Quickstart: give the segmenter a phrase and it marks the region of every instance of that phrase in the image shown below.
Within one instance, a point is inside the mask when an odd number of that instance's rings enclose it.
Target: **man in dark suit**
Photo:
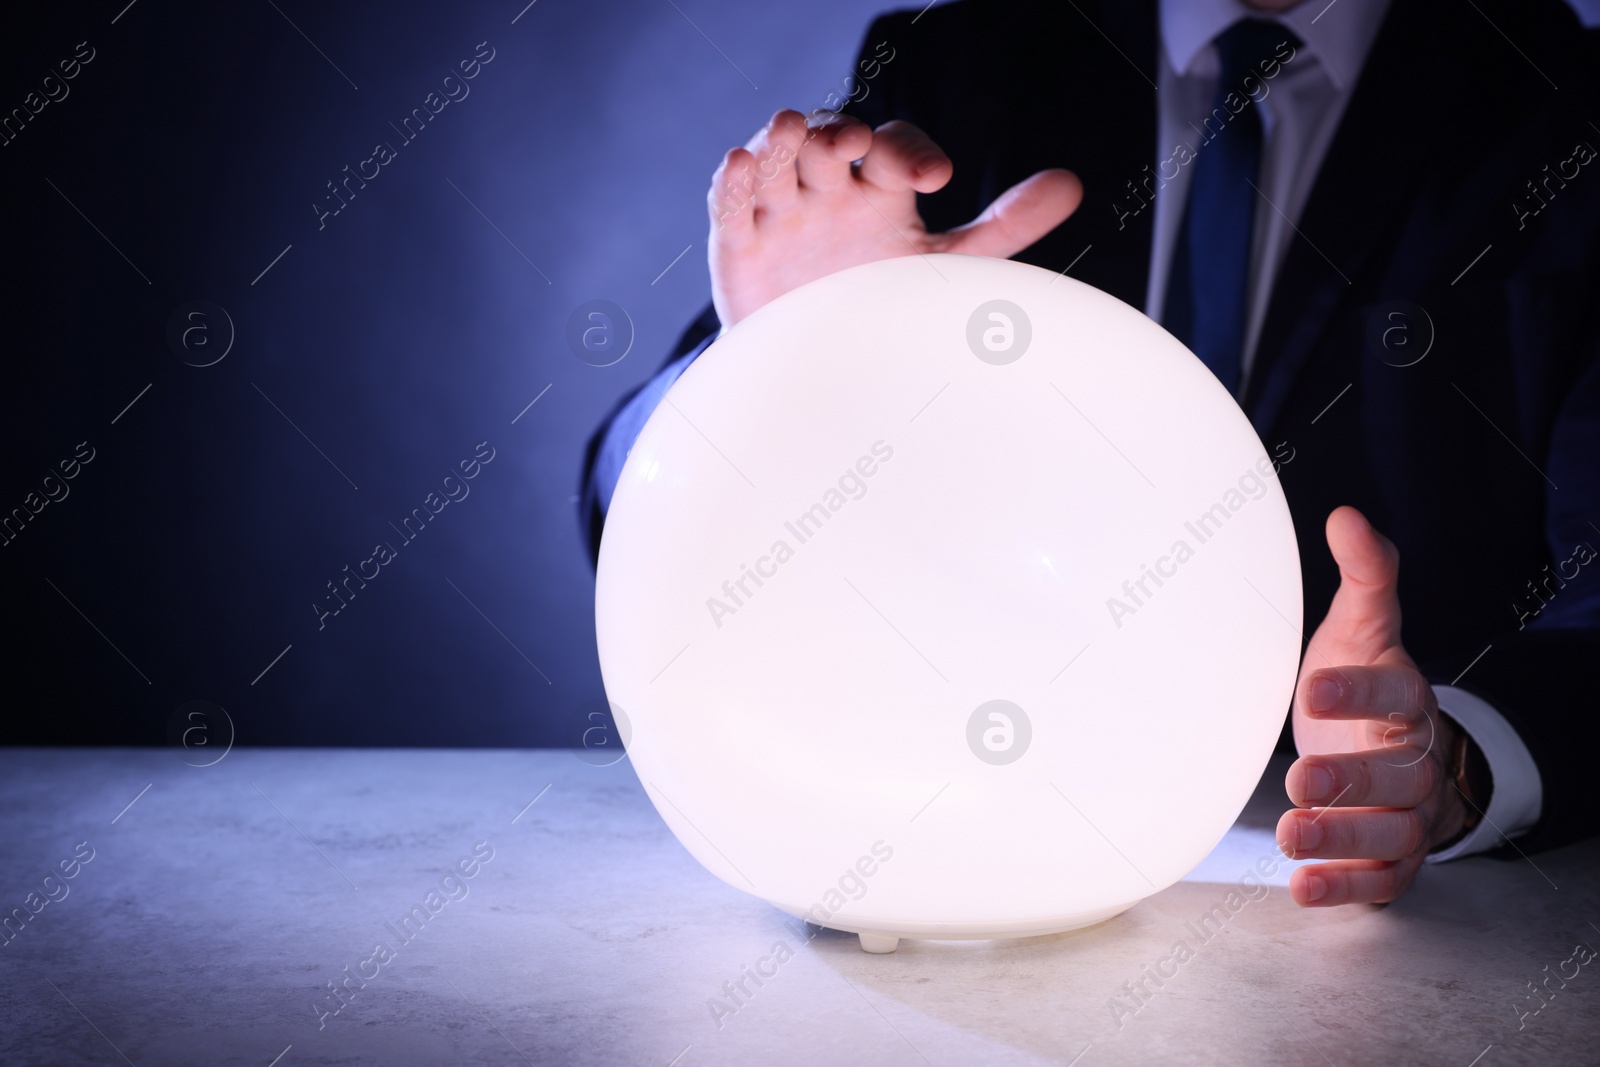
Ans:
[[[586,452],[582,512],[592,551],[624,456],[663,391],[716,335],[776,296],[836,269],[887,257],[939,250],[1015,258],[1074,276],[1143,309],[1183,339],[1232,390],[1265,442],[1287,442],[1296,458],[1280,475],[1303,551],[1306,614],[1322,621],[1309,640],[1290,718],[1299,755],[1285,783],[1294,804],[1277,828],[1285,852],[1329,861],[1296,870],[1290,890],[1301,905],[1388,901],[1406,890],[1423,862],[1489,849],[1536,851],[1594,833],[1600,803],[1587,785],[1591,755],[1600,749],[1600,712],[1587,672],[1600,647],[1600,211],[1595,42],[1556,0],[1461,5],[1433,0],[1163,0],[1159,3],[966,0],[878,19],[868,33],[845,115],[781,112],[744,147],[727,152],[710,191],[713,306],[687,331],[665,369],[615,410]]]

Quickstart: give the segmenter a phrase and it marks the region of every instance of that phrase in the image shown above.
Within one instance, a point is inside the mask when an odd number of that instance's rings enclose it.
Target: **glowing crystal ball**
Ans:
[[[727,332],[686,370],[656,409],[627,458],[604,528],[596,596],[599,656],[609,701],[631,728],[627,754],[653,803],[682,844],[717,877],[814,923],[859,934],[868,951],[890,951],[900,938],[1006,938],[1061,931],[1108,919],[1184,876],[1221,840],[1263,772],[1289,705],[1300,653],[1301,583],[1296,540],[1273,460],[1230,395],[1184,346],[1132,307],[1077,281],[1013,261],[931,254],[876,262],[826,277],[777,299]]]

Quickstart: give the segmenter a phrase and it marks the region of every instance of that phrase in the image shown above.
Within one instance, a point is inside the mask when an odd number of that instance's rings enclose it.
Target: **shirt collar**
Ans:
[[[1355,83],[1391,0],[1335,0],[1335,4],[1325,4],[1318,0],[1305,0],[1278,16],[1252,10],[1239,0],[1159,0],[1160,27],[1166,55],[1172,70],[1179,75],[1189,75],[1199,53],[1232,23],[1247,16],[1277,21],[1291,28],[1304,41],[1304,49],[1316,57],[1337,89],[1346,93]]]

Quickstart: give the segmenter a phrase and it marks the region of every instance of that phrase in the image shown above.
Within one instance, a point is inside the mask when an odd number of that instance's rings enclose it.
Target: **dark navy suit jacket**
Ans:
[[[1489,701],[1519,732],[1539,766],[1545,792],[1541,819],[1519,846],[1546,849],[1600,829],[1600,795],[1591,785],[1600,742],[1600,501],[1600,167],[1599,49],[1564,4],[1551,0],[1466,5],[1438,0],[1393,0],[1276,279],[1242,406],[1269,448],[1286,441],[1297,457],[1280,474],[1302,550],[1307,634],[1324,615],[1339,581],[1322,532],[1327,514],[1341,503],[1357,506],[1400,548],[1404,643],[1432,681],[1449,683],[1472,662],[1459,685]],[[1087,190],[1079,212],[1017,259],[1072,275],[1143,309],[1151,251],[1153,210],[1137,210],[1137,182],[1157,160],[1157,30],[1154,4],[1087,0],[965,0],[925,11],[888,14],[870,27],[862,57],[887,40],[896,52],[851,111],[872,125],[898,117],[923,127],[955,162],[952,182],[919,202],[930,232],[967,223],[1004,189],[1045,167],[1072,168]],[[580,509],[593,554],[616,475],[656,396],[649,387],[622,401],[586,449]],[[713,337],[719,325],[710,308],[688,330],[653,386],[662,390]],[[1409,352],[1383,342],[1383,330],[1398,324],[1411,332]],[[1433,346],[1418,364],[1400,367],[1429,339]]]

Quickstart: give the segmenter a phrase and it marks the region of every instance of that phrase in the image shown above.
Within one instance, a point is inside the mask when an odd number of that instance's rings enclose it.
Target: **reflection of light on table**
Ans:
[[[1314,861],[1307,859],[1289,861],[1277,847],[1275,830],[1279,818],[1291,806],[1284,789],[1284,779],[1294,757],[1281,753],[1273,756],[1245,807],[1221,841],[1181,882],[1233,885],[1242,883],[1247,873],[1252,873],[1252,880],[1269,886],[1288,887],[1290,875],[1295,868]]]
[[[1287,887],[1294,868],[1316,861],[1286,859],[1278,849],[1273,830],[1236,824],[1201,863],[1180,881],[1225,884],[1239,884],[1249,872],[1265,885]],[[1274,860],[1278,864],[1273,874],[1267,876],[1263,871],[1272,870]]]

